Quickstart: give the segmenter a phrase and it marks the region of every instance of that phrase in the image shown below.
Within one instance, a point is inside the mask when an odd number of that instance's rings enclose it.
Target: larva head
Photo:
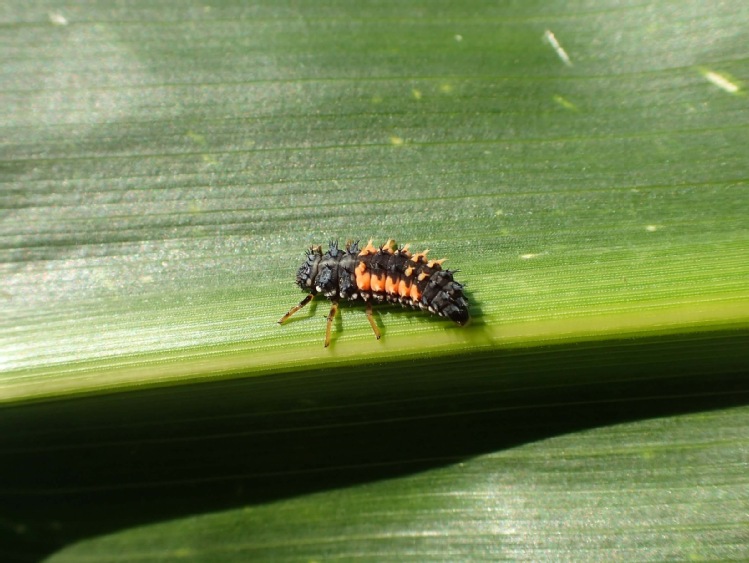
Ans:
[[[317,274],[319,266],[323,256],[321,246],[314,246],[307,250],[305,260],[298,270],[296,278],[297,285],[304,290],[316,293],[313,283]]]

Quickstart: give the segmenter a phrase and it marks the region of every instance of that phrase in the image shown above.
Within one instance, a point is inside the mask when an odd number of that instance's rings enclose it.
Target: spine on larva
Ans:
[[[297,283],[301,288],[314,294],[319,293],[332,300],[339,299],[397,303],[414,308],[419,308],[450,319],[462,326],[469,321],[468,303],[463,293],[463,285],[454,280],[454,271],[442,268],[443,260],[427,260],[427,251],[414,254],[408,251],[408,245],[399,248],[392,239],[378,248],[373,246],[371,240],[365,247],[360,249],[358,243],[347,243],[345,249],[339,249],[337,242],[331,241],[329,249],[324,255],[320,246],[314,246],[307,251],[307,258],[297,272]]]

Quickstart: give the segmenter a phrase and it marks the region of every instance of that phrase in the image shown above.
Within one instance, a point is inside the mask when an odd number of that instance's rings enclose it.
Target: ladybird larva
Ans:
[[[322,246],[313,246],[307,250],[305,260],[298,270],[295,280],[298,286],[309,293],[300,303],[288,311],[277,323],[281,324],[311,301],[316,295],[321,294],[332,302],[326,325],[325,348],[330,344],[331,326],[337,313],[339,300],[362,301],[366,304],[366,316],[377,340],[382,336],[372,316],[372,303],[388,302],[419,309],[448,318],[462,326],[469,322],[468,302],[463,292],[463,285],[454,280],[453,275],[457,270],[442,269],[443,260],[427,260],[428,250],[415,254],[410,253],[407,245],[400,247],[391,239],[378,248],[373,246],[371,239],[365,247],[360,249],[358,242],[347,242],[344,250],[339,249],[337,241],[330,241],[328,252],[322,253]]]

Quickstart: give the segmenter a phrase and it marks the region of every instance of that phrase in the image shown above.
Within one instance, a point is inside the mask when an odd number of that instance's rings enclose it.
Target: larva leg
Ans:
[[[309,303],[315,296],[316,294],[310,293],[297,305],[290,309],[278,322],[278,324],[281,324],[298,311]]]
[[[327,318],[326,333],[324,347],[328,347],[330,343],[331,331],[332,324],[338,310],[338,302],[333,300],[330,312]]]
[[[371,301],[367,301],[366,308],[366,315],[370,325],[375,335],[378,340],[381,338],[381,334],[373,318],[372,305]]]

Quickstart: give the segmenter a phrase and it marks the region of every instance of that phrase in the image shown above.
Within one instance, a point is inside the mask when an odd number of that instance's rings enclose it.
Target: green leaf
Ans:
[[[448,5],[416,4],[219,5],[158,9],[136,3],[127,11],[105,6],[92,10],[20,6],[4,29],[12,64],[6,67],[3,250],[3,376],[0,397],[12,401],[205,378],[207,373],[264,373],[295,368],[302,360],[330,366],[351,362],[367,351],[394,358],[416,349],[425,355],[635,333],[746,324],[749,313],[747,242],[745,61],[736,6],[678,8],[611,4]],[[274,323],[300,297],[292,279],[305,247],[331,238],[396,238],[447,256],[470,288],[477,324],[465,331],[411,312],[383,312],[384,342],[374,342],[359,312],[345,310],[331,350],[321,350],[323,306],[282,328]],[[563,47],[572,65],[558,56]]]
[[[745,458],[747,442],[745,429],[747,408],[667,419],[656,419],[556,437],[473,458],[459,465],[378,483],[371,483],[250,508],[238,508],[135,529],[79,544],[52,557],[50,562],[115,561],[124,552],[130,560],[159,561],[172,559],[238,561],[255,560],[496,560],[597,559],[601,557],[632,560],[742,559],[747,556],[746,532],[749,521],[745,515],[747,497]],[[715,472],[717,457],[721,470]]]
[[[2,437],[2,493],[7,533],[33,551],[48,551],[87,537],[52,556],[51,561],[165,560],[179,556],[189,560],[320,559],[397,559],[540,558],[594,559],[619,553],[627,559],[741,558],[746,555],[747,455],[749,451],[745,334],[731,332],[526,349],[442,360],[362,366],[356,370],[319,370],[37,404],[2,412]]]
[[[177,554],[186,558],[411,557],[418,559],[468,557],[591,558],[622,556],[628,559],[746,556],[739,527],[746,523],[746,439],[731,429],[746,426],[745,344],[749,326],[749,241],[747,61],[744,35],[749,9],[745,2],[484,2],[181,2],[172,6],[138,1],[97,4],[12,1],[0,9],[2,148],[0,159],[0,436],[1,495],[12,507],[0,520],[7,556],[37,556],[94,534],[114,534],[64,550],[59,557],[99,559],[103,552],[144,559]],[[390,237],[448,259],[468,288],[474,322],[465,328],[415,312],[383,306],[376,315],[384,337],[376,342],[359,306],[344,306],[329,350],[322,347],[327,304],[321,299],[280,328],[275,321],[302,297],[292,280],[306,247],[348,237],[383,242]]]

